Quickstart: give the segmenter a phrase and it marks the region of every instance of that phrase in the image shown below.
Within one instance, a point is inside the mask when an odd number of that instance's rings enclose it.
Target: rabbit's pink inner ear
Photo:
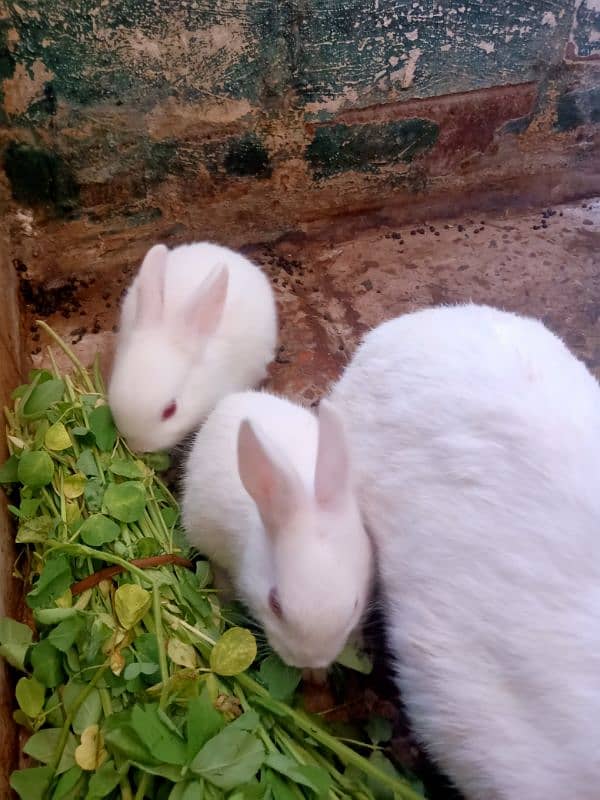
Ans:
[[[151,248],[146,255],[142,264],[138,277],[138,284],[136,322],[141,325],[147,325],[159,322],[162,316],[164,301],[164,292],[168,251],[165,245],[159,244]]]
[[[268,446],[248,420],[242,420],[238,435],[238,469],[240,478],[244,487],[256,504],[266,529],[271,535],[275,535],[284,525],[297,506],[301,489],[299,480],[294,473],[293,467],[282,464],[274,454],[269,452]]]
[[[212,270],[191,298],[185,317],[185,324],[190,334],[205,337],[214,334],[221,320],[223,313],[228,290],[229,272],[226,266],[220,265]]]
[[[320,506],[333,506],[346,492],[349,480],[349,457],[345,434],[341,418],[331,403],[326,400],[322,400],[319,407],[319,434],[314,486],[316,499]]]

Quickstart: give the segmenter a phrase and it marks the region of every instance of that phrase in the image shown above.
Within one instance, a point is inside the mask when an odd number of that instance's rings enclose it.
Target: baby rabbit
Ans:
[[[338,415],[327,402],[321,404],[318,420],[310,411],[279,397],[261,391],[233,394],[221,400],[196,436],[185,468],[181,518],[191,543],[228,574],[238,594],[264,628],[270,644],[289,665],[317,670],[333,662],[360,621],[369,597],[372,572],[371,547],[351,488],[351,470],[343,428]]]
[[[600,388],[593,376],[542,323],[487,307],[469,305],[425,310],[387,322],[369,333],[329,398],[344,420],[360,505],[378,557],[391,650],[397,655],[397,680],[417,735],[469,800],[598,800],[600,787]]]
[[[162,244],[150,248],[123,302],[116,353],[108,394],[109,403],[118,427],[132,449],[140,451],[170,449],[201,423],[220,398],[231,392],[256,386],[266,376],[266,367],[273,358],[277,337],[277,317],[275,301],[269,281],[259,268],[242,256],[224,247],[209,243],[196,243],[169,250]]]

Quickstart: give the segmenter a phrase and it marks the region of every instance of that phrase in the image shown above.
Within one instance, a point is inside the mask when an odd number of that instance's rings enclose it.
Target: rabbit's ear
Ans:
[[[270,535],[277,535],[297,509],[306,501],[305,492],[300,479],[293,465],[273,449],[266,439],[249,420],[242,420],[238,435],[238,469],[240,478],[244,487],[256,504],[266,529]]]
[[[206,337],[214,334],[221,320],[223,313],[228,290],[229,272],[225,265],[217,265],[209,274],[193,294],[184,313],[183,324],[190,335]]]
[[[348,449],[341,416],[328,400],[322,400],[319,405],[319,430],[318,447],[314,482],[315,496],[318,504],[323,507],[334,507],[346,494],[349,487],[350,474]]]
[[[150,326],[160,321],[163,312],[165,279],[168,250],[164,244],[157,244],[147,252],[139,272],[137,284],[136,324],[143,326]]]

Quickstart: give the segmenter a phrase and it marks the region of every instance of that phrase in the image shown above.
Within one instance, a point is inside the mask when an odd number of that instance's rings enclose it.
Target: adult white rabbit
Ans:
[[[220,398],[231,392],[257,386],[266,375],[267,365],[273,358],[277,337],[277,312],[271,284],[260,269],[240,254],[212,243],[197,243],[177,247],[170,251],[163,245],[156,245],[149,250],[123,302],[116,354],[109,387],[108,399],[118,427],[134,450],[170,449],[199,425]]]
[[[555,335],[537,321],[487,307],[468,305],[424,310],[387,322],[368,334],[330,398],[344,419],[361,507],[377,552],[391,649],[397,659],[397,680],[418,737],[469,800],[596,800],[600,795],[600,390],[596,380]]]
[[[372,574],[372,549],[351,490],[351,471],[343,428],[337,413],[325,402],[320,407],[318,420],[309,410],[263,391],[232,394],[220,401],[196,436],[184,472],[182,519],[190,542],[228,576],[237,593],[264,628],[270,644],[289,665],[319,670],[337,658],[350,634],[357,628],[368,601]]]

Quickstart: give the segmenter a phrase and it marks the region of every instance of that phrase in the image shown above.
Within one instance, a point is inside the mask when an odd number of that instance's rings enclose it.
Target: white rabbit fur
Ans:
[[[333,662],[360,621],[369,597],[372,573],[372,549],[351,490],[351,471],[341,419],[325,401],[317,418],[309,410],[266,392],[235,393],[220,401],[195,438],[185,469],[183,482],[182,519],[190,542],[228,575],[237,593],[264,628],[270,644],[289,665],[313,669],[323,668]],[[273,589],[283,615],[280,619],[272,605]]]
[[[598,800],[600,787],[600,389],[592,375],[541,322],[479,305],[427,309],[387,322],[368,334],[330,398],[344,419],[364,520],[372,535],[384,592],[389,641],[397,660],[397,679],[417,735],[469,800]]]
[[[109,390],[109,401],[118,427],[134,450],[170,449],[199,425],[220,398],[231,392],[254,387],[266,376],[266,367],[273,357],[277,338],[277,313],[272,289],[266,275],[246,258],[224,247],[205,242],[180,246],[170,251],[162,244],[150,249],[123,302],[117,346]],[[174,401],[177,410],[167,420],[161,417]]]

